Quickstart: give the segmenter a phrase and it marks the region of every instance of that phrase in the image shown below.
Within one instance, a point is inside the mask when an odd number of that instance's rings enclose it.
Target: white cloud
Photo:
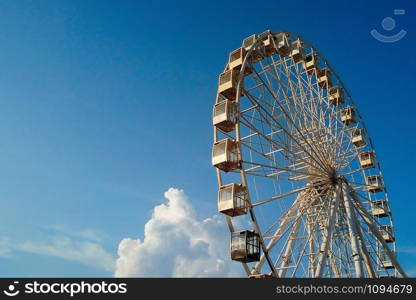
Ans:
[[[104,233],[100,231],[88,228],[76,231],[63,224],[59,224],[61,225],[57,225],[45,227],[46,230],[54,232],[58,234],[62,234],[75,238],[79,238],[88,240],[96,242],[100,242],[106,239],[107,237],[108,236]]]
[[[416,278],[416,270],[414,267],[413,269],[407,270],[406,269],[406,274],[407,276],[412,278]]]
[[[114,271],[114,257],[98,244],[90,241],[80,241],[74,240],[68,237],[55,237],[47,241],[37,242],[27,241],[17,245],[16,248],[21,251],[43,255],[55,256],[64,259],[79,262],[94,267],[108,271]]]
[[[6,238],[1,238],[0,241],[0,257],[6,258],[10,258],[11,256],[11,250],[9,246],[8,240],[4,239]]]
[[[25,252],[40,255],[57,257],[63,259],[76,262],[110,272],[114,272],[115,262],[115,258],[113,254],[105,250],[99,242],[104,234],[94,230],[87,229],[79,231],[74,231],[64,225],[57,225],[43,228],[41,238],[20,241],[4,238],[0,239],[0,257],[11,258],[15,252]]]
[[[402,246],[398,248],[398,252],[401,253],[409,254],[412,255],[416,255],[416,247],[414,246]]]
[[[241,266],[237,263],[230,261],[229,256],[229,235],[222,217],[216,216],[199,221],[183,190],[171,188],[165,193],[165,198],[169,201],[165,204],[155,206],[151,219],[145,224],[143,240],[138,239],[124,238],[120,243],[118,249],[118,258],[116,262],[115,277],[231,277],[242,277]]]

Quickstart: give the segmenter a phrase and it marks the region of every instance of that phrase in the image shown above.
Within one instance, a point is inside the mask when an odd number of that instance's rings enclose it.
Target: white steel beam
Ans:
[[[348,185],[350,195],[354,201],[359,212],[360,212],[363,219],[366,223],[371,231],[378,241],[383,247],[397,271],[402,277],[407,277],[407,276],[397,260],[395,255],[389,247],[385,241],[382,235],[375,224],[374,218],[370,215],[356,196],[353,189]]]
[[[349,234],[351,245],[352,257],[353,263],[354,261],[355,274],[357,278],[362,278],[364,274],[363,273],[361,254],[357,238],[357,234],[354,221],[354,211],[351,206],[351,201],[347,191],[347,187],[345,183],[343,183],[342,186],[343,201],[346,212],[346,216]]]
[[[337,185],[334,192],[334,197],[331,202],[329,217],[327,223],[326,228],[323,233],[323,237],[317,262],[317,265],[314,277],[322,277],[322,276],[328,255],[328,251],[331,239],[332,231],[334,226],[335,220],[336,212],[339,206],[340,198],[340,186]]]

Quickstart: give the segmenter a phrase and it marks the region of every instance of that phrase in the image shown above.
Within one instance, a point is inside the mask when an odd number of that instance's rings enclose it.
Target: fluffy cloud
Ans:
[[[171,188],[164,193],[168,203],[155,206],[151,219],[145,224],[143,240],[138,239],[124,238],[120,243],[118,249],[118,258],[116,262],[115,277],[121,277],[232,277],[242,277],[241,266],[237,263],[231,262],[229,258],[229,234],[223,219],[217,216],[203,220],[198,219],[186,196],[182,190]]]

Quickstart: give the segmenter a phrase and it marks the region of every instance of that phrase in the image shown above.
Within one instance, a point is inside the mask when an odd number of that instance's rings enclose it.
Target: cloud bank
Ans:
[[[171,188],[163,194],[168,202],[155,207],[151,219],[145,224],[143,240],[128,238],[124,238],[119,244],[114,277],[242,277],[241,265],[229,260],[229,235],[223,218],[216,216],[202,220],[198,219],[183,190]]]

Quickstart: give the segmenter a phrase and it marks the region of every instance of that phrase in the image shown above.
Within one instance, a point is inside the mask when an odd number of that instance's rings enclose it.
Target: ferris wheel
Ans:
[[[386,187],[373,144],[357,107],[341,80],[325,59],[312,45],[295,34],[281,31],[275,32],[269,30],[244,39],[242,46],[230,53],[224,72],[220,74],[216,102],[213,109],[214,143],[212,150],[212,163],[216,170],[219,187],[218,196],[218,210],[225,215],[231,235],[230,249],[232,260],[240,261],[248,277],[406,277],[397,259],[392,217]]]

